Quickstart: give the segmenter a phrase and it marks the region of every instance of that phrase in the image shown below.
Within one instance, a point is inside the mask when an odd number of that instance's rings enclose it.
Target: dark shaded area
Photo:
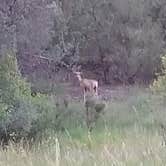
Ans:
[[[160,72],[162,68],[160,58],[165,53],[166,19],[166,4],[164,0],[149,0],[145,1],[129,0],[70,0],[50,0],[46,1],[38,0],[21,1],[13,0],[6,1],[0,0],[0,54],[4,54],[10,50],[16,53],[18,59],[21,72],[25,76],[33,83],[39,79],[46,80],[48,83],[56,81],[55,77],[62,76],[63,70],[64,80],[71,82],[73,78],[70,77],[71,68],[75,65],[81,65],[85,77],[92,77],[104,84],[122,84],[149,83],[155,78],[155,74]]]

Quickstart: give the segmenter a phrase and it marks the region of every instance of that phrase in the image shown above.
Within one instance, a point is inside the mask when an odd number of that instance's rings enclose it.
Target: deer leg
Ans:
[[[89,109],[88,111],[89,108],[87,106],[86,111],[86,120],[87,126],[89,129]]]
[[[98,91],[97,87],[94,87],[94,91],[96,95],[97,97],[98,95]]]
[[[88,90],[86,86],[84,89],[84,104],[86,101],[86,94]]]
[[[96,94],[98,97],[98,88],[96,88]]]
[[[83,91],[83,101],[85,104],[85,88]]]

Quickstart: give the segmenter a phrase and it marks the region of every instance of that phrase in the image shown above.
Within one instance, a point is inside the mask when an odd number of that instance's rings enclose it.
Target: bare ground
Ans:
[[[116,100],[123,100],[129,95],[131,87],[127,86],[109,86],[103,85],[105,86],[100,86],[98,92],[99,90],[99,95],[100,99],[107,101]],[[73,101],[76,100],[74,101],[79,101],[83,99],[83,94],[80,87],[76,85],[77,86],[74,86],[70,84],[64,84],[63,87],[63,94],[61,94],[63,97],[68,98],[68,99]]]

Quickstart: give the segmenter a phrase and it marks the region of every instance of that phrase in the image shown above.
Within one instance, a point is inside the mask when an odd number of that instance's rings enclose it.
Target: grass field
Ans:
[[[41,142],[33,145],[30,149],[28,145],[24,146],[20,143],[18,145],[10,144],[8,150],[0,150],[0,166],[68,166],[138,166],[166,166],[166,149],[165,145],[166,137],[166,113],[164,104],[160,99],[160,98],[149,93],[147,89],[132,88],[124,100],[116,100],[108,102],[105,110],[105,114],[101,116],[92,132],[90,134],[86,127],[84,116],[84,107],[79,103],[72,103],[69,107],[69,111],[71,111],[70,117],[63,123],[66,129],[62,132],[54,133],[47,131],[48,137],[43,138]]]

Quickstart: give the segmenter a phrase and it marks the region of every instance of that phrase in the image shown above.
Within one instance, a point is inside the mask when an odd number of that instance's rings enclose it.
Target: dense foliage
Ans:
[[[54,75],[62,66],[58,66],[57,63],[62,64],[66,64],[70,67],[74,64],[81,64],[82,68],[88,71],[93,71],[97,79],[106,83],[118,82],[123,83],[133,83],[136,81],[148,82],[155,77],[155,73],[160,71],[161,67],[160,62],[160,55],[162,55],[165,49],[165,34],[166,26],[165,21],[166,17],[165,14],[166,2],[163,0],[148,0],[144,1],[130,0],[48,0],[44,1],[40,0],[21,0],[0,0],[0,50],[2,55],[7,49],[12,49],[17,53],[21,67],[21,71],[29,75],[35,75],[35,77],[43,77],[49,75],[49,77],[54,77]],[[31,57],[43,56],[52,60],[47,63],[47,59],[40,61],[40,57],[35,60]]]
[[[15,56],[8,55],[1,57],[0,62],[0,132],[1,140],[6,141],[11,138],[17,140],[22,137],[27,138],[35,138],[39,134],[43,133],[47,128],[56,130],[58,126],[57,118],[57,110],[55,106],[51,100],[46,96],[38,94],[34,97],[31,96],[31,92],[30,85],[22,78],[18,69],[17,61]]]

